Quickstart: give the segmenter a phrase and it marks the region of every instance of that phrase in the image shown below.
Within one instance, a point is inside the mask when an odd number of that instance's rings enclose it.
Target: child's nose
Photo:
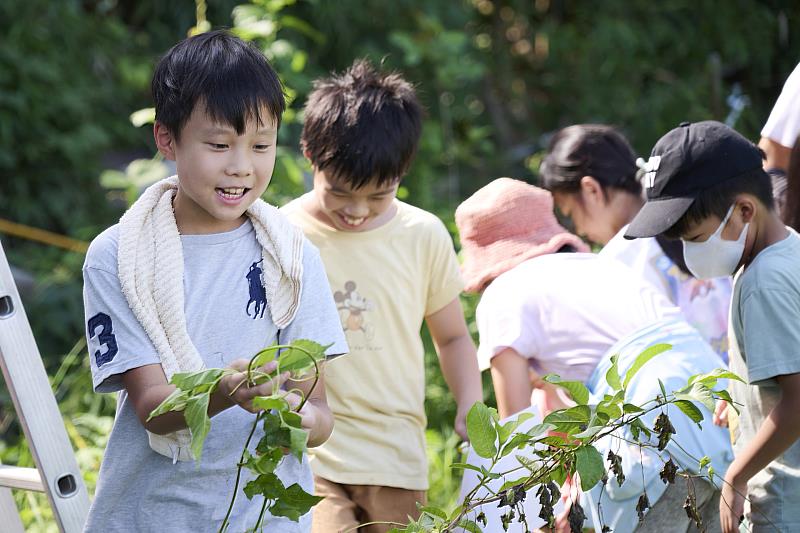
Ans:
[[[369,212],[369,208],[366,203],[358,202],[350,203],[345,210],[345,213],[349,216],[356,218],[360,217],[367,216]]]
[[[253,172],[253,165],[249,155],[237,151],[233,151],[226,167],[225,171],[229,176],[245,177],[251,175]]]

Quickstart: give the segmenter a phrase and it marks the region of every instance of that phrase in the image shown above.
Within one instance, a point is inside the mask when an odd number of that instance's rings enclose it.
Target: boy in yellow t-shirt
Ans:
[[[457,402],[456,431],[466,438],[465,415],[473,403],[483,398],[475,348],[466,326],[459,298],[462,282],[452,242],[444,224],[433,215],[396,199],[397,189],[414,156],[421,131],[421,110],[412,86],[399,75],[379,73],[367,61],[359,60],[341,75],[317,81],[307,103],[301,145],[314,170],[314,189],[282,209],[320,250],[350,348],[350,355],[325,368],[327,398],[335,417],[335,431],[326,444],[315,451],[312,460],[317,495],[326,497],[314,510],[313,533],[331,533],[355,528],[356,524],[377,521],[404,523],[418,515],[416,502],[423,502],[428,484],[424,432],[424,351],[419,329],[425,319],[439,355],[441,370]],[[389,526],[377,525],[367,531],[385,531]]]

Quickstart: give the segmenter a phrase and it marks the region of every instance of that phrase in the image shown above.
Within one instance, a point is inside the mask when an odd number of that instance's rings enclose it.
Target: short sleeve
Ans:
[[[327,276],[318,250],[306,239],[303,254],[303,282],[300,304],[295,318],[285,329],[280,332],[280,343],[288,343],[300,339],[308,339],[323,345],[333,344],[328,349],[326,354],[329,359],[339,355],[346,354],[349,350]]]
[[[797,319],[800,315],[800,299],[795,292],[772,289],[758,289],[748,294],[741,304],[742,334],[740,341],[744,347],[748,376],[751,384],[780,375],[800,373],[800,324]]]
[[[131,310],[121,290],[118,278],[115,274],[94,267],[83,267],[84,285],[84,304],[86,332],[94,390],[98,392],[115,392],[122,389],[121,374],[131,369],[151,364],[160,364],[160,359],[152,343]]]
[[[530,359],[535,357],[539,350],[536,340],[540,335],[540,328],[535,317],[535,310],[526,307],[525,301],[516,294],[511,293],[508,286],[504,285],[492,285],[485,291],[476,311],[476,318],[479,334],[478,359],[480,369],[484,370],[490,367],[491,359],[506,348],[512,348],[523,357]]]
[[[790,75],[786,81],[780,94],[761,133],[761,135],[789,148],[793,147],[800,132],[800,63]]]
[[[436,219],[432,228],[430,256],[429,279],[425,310],[425,316],[430,316],[443,308],[459,296],[463,288],[463,282],[458,261],[450,235],[441,221]]]

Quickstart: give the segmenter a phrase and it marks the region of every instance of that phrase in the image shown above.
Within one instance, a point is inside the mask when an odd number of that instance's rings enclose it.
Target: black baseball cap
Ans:
[[[626,239],[657,236],[672,227],[688,209],[701,192],[722,182],[761,169],[763,153],[756,145],[728,126],[716,121],[704,121],[693,123],[684,122],[663,136],[655,145],[647,162],[636,161],[645,172],[641,180],[648,200],[630,224],[624,235]]]

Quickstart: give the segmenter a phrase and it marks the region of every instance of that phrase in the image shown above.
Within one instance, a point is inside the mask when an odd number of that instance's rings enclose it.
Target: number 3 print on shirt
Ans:
[[[89,319],[87,324],[88,330],[88,336],[91,341],[98,339],[92,343],[92,346],[100,346],[93,353],[98,368],[104,364],[110,362],[118,352],[117,342],[113,331],[112,320],[107,314],[100,312]],[[105,346],[105,351],[101,350]]]

